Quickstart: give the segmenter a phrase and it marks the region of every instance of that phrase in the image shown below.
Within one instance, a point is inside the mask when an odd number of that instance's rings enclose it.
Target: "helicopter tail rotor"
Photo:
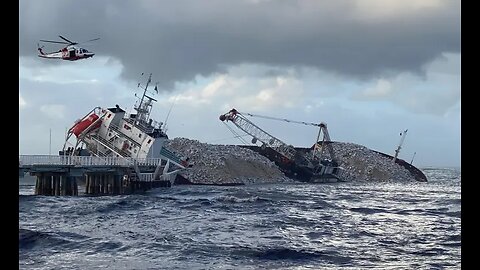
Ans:
[[[37,48],[40,53],[40,54],[44,55],[43,51],[42,50],[44,46],[41,46],[40,48],[39,43],[37,43]]]

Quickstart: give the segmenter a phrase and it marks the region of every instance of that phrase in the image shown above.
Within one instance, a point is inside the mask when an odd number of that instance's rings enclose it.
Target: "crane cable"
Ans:
[[[248,143],[241,137],[243,136],[239,134],[230,127],[229,125],[222,121],[222,122],[235,136],[237,138],[246,145],[248,145]]]
[[[242,113],[238,112],[241,114],[247,115],[249,116],[262,118],[274,120],[285,121],[285,122],[301,124],[315,126],[320,126],[320,124],[307,122],[291,120],[286,119],[282,118],[278,118],[267,116],[258,115],[249,113]]]
[[[231,137],[222,138],[208,141],[205,143],[211,143],[225,140],[230,139],[234,139],[236,138],[250,136],[247,134],[243,135],[238,135]]]

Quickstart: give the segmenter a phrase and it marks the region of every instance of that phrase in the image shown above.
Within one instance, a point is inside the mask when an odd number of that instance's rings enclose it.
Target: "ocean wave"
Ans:
[[[349,210],[353,212],[356,212],[364,214],[370,214],[385,213],[389,213],[390,211],[385,209],[377,208],[372,208],[374,207],[369,208],[363,207],[353,207],[349,209]]]
[[[220,202],[237,203],[250,203],[261,202],[265,202],[269,201],[269,200],[262,198],[261,198],[258,196],[254,196],[246,197],[242,198],[230,195],[226,195],[228,196],[221,196],[216,199],[216,201]]]
[[[19,248],[22,249],[45,248],[49,248],[58,247],[64,245],[69,244],[71,241],[55,235],[54,233],[50,233],[30,230],[26,229],[19,229]]]
[[[309,261],[314,260],[332,263],[332,264],[339,265],[349,264],[352,260],[350,257],[342,255],[335,251],[316,251],[301,249],[297,249],[281,247],[273,247],[271,248],[237,248],[232,252],[233,256],[245,256],[262,260],[269,260],[292,261],[290,260]]]
[[[457,268],[461,267],[461,195],[459,181],[439,182],[434,180],[426,183],[407,185],[395,183],[344,183],[337,185],[284,184],[253,185],[238,187],[182,186],[155,190],[143,194],[108,196],[19,196],[19,264],[22,268],[53,269],[69,267],[77,269],[92,269],[102,267],[109,269],[242,269],[335,269],[342,268],[357,269],[374,268],[378,269]],[[444,176],[441,171],[431,171],[431,175]]]

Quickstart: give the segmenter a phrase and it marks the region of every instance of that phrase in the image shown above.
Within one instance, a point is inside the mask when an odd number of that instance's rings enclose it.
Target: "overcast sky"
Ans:
[[[214,144],[242,144],[217,117],[233,108],[244,112],[308,122],[326,122],[332,140],[355,143],[393,155],[400,140],[400,132],[409,129],[399,157],[410,162],[415,154],[413,164],[420,167],[433,166],[460,166],[460,1],[424,0],[293,1],[287,0],[133,1],[50,1],[20,0],[19,8],[19,146],[20,154],[56,154],[63,146],[65,130],[95,106],[110,107],[118,104],[129,112],[134,105],[138,82],[145,83],[146,79],[141,73],[153,73],[152,80],[158,83],[159,92],[152,114],[153,118],[166,123],[169,138],[184,137]],[[80,45],[96,53],[93,58],[71,62],[37,57],[37,45],[40,39],[59,40],[58,35],[79,42],[99,37],[100,40]],[[307,147],[312,146],[318,132],[315,128],[259,118],[249,119],[288,144]],[[39,42],[45,52],[60,50],[61,45]]]

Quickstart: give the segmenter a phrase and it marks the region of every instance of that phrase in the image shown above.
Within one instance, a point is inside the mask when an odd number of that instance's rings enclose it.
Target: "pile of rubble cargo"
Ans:
[[[189,158],[189,164],[193,165],[186,170],[181,172],[182,176],[194,184],[228,185],[237,184],[268,183],[293,182],[280,171],[277,165],[265,157],[251,150],[233,145],[218,145],[202,143],[198,141],[184,138],[177,138],[166,141],[166,147],[176,152],[181,155]]]
[[[194,184],[205,184],[218,185],[264,183],[279,183],[292,182],[295,181],[285,176],[274,162],[256,152],[249,149],[233,145],[217,145],[204,143],[194,140],[183,138],[176,138],[165,143],[168,148],[183,156],[187,156],[192,167],[180,173],[185,178]],[[357,144],[336,142],[332,144],[336,159],[343,171],[341,177],[343,181],[416,181],[414,175],[403,166],[395,163],[386,155]]]
[[[393,181],[415,181],[415,177],[406,167],[394,162],[388,156],[372,150],[364,146],[352,143],[334,142],[332,145],[339,166],[343,168],[342,177],[343,181],[374,181],[378,182]]]

